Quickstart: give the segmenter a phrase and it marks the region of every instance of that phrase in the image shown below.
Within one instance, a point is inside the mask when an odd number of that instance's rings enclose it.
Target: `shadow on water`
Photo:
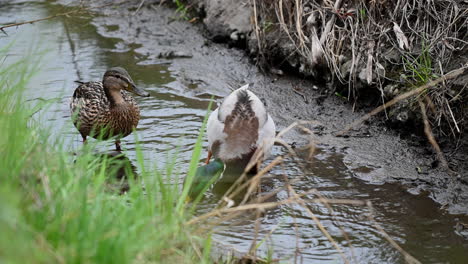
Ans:
[[[71,123],[68,102],[75,87],[74,80],[102,80],[102,75],[107,68],[118,65],[124,66],[138,86],[152,94],[149,98],[135,97],[141,109],[141,118],[138,128],[138,138],[145,158],[144,162],[152,167],[164,168],[166,162],[171,155],[179,153],[175,166],[185,171],[209,103],[209,96],[193,94],[195,83],[186,84],[182,72],[175,71],[171,66],[171,60],[160,60],[156,63],[148,63],[147,55],[136,52],[138,45],[130,44],[122,39],[105,37],[120,29],[118,24],[99,26],[87,16],[56,19],[9,29],[8,36],[0,36],[0,47],[16,40],[5,63],[25,56],[32,47],[36,51],[49,50],[44,56],[40,73],[34,77],[26,94],[28,100],[37,101],[58,98],[57,103],[41,113],[45,126],[52,127],[53,137],[60,137],[73,151],[82,147],[81,138]],[[374,217],[393,239],[412,255],[425,263],[466,263],[468,258],[468,242],[456,234],[455,227],[468,222],[467,217],[448,215],[428,198],[422,195],[411,195],[394,184],[374,185],[366,184],[354,177],[356,173],[368,173],[376,168],[362,167],[353,171],[343,163],[345,155],[329,146],[320,146],[311,163],[307,163],[303,172],[295,161],[288,160],[273,169],[268,177],[262,180],[260,195],[285,186],[285,176],[299,194],[315,188],[323,197],[339,199],[371,200],[375,208]],[[301,206],[287,205],[266,211],[257,221],[254,214],[245,213],[238,217],[221,223],[213,238],[241,252],[248,252],[255,235],[255,226],[259,225],[259,241],[263,241],[258,250],[259,255],[266,256],[272,247],[275,258],[285,259],[292,262],[297,254],[303,263],[341,263],[342,259]],[[332,205],[333,215],[326,206],[318,204],[307,204],[349,257],[359,263],[404,263],[403,258],[382,236],[367,219],[368,207],[345,205]],[[48,2],[10,1],[0,6],[0,24],[43,17],[68,10],[62,6]],[[125,154],[108,153],[100,156],[126,166],[109,166],[110,174],[127,175],[135,173],[132,163],[136,160],[135,149],[135,137],[131,134],[121,142]],[[211,210],[231,184],[220,181],[209,192],[198,208],[198,215]],[[288,198],[290,194],[283,190],[274,195],[269,201],[277,201]],[[113,141],[98,143],[100,151],[113,149]],[[286,155],[280,147],[274,146],[272,156]],[[349,242],[341,231],[340,226],[351,237]],[[309,195],[310,199],[317,196]]]
[[[92,157],[86,157],[101,165],[97,167],[96,175],[103,173],[105,177],[105,186],[107,191],[123,194],[130,190],[130,186],[129,181],[136,179],[138,177],[137,168],[133,163],[124,153],[117,151],[112,151],[108,152],[96,152],[89,154]]]

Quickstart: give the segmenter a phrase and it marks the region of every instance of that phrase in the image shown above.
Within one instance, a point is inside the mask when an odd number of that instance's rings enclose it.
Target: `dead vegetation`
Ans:
[[[345,94],[349,100],[356,100],[360,97],[377,96],[382,103],[441,76],[454,69],[466,66],[468,58],[468,2],[461,0],[424,1],[420,0],[370,0],[251,0],[253,11],[253,23],[256,43],[250,45],[258,56],[260,63],[275,66],[287,65],[307,76],[321,77],[326,75],[325,81],[331,81],[341,94]],[[424,95],[432,111],[427,113],[433,127],[443,136],[459,137],[467,126],[468,114],[465,102],[468,98],[466,83],[466,73],[456,81],[445,81],[424,91]],[[405,102],[406,107],[418,112],[417,116],[421,117],[417,100]]]

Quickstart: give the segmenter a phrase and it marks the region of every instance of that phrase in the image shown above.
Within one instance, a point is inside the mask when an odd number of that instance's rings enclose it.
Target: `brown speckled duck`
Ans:
[[[128,91],[141,96],[148,97],[149,93],[137,88],[126,70],[120,67],[114,67],[105,72],[102,82],[80,82],[73,95],[70,105],[73,123],[80,133],[85,143],[88,136],[105,140],[117,135],[115,143],[117,152],[121,150],[120,139],[130,134],[137,126],[140,116],[140,110],[134,99]]]

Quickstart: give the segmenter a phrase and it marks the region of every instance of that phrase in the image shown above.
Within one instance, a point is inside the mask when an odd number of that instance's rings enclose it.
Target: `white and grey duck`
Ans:
[[[80,133],[85,144],[88,136],[98,139],[106,140],[115,136],[116,139],[115,144],[117,151],[121,151],[120,139],[127,136],[137,127],[140,117],[140,111],[136,102],[129,92],[133,93],[139,96],[148,97],[149,93],[137,87],[132,79],[126,70],[120,67],[113,67],[106,71],[101,82],[79,82],[79,85],[74,92],[70,105],[73,123]]]
[[[205,164],[208,164],[212,156],[215,158],[215,162],[221,162],[226,164],[226,168],[233,168],[238,171],[243,171],[255,153],[262,149],[264,159],[268,156],[273,145],[275,136],[275,124],[272,118],[268,113],[264,104],[252,91],[248,90],[249,85],[247,84],[236,90],[226,97],[220,106],[210,114],[207,124],[208,150],[208,157]],[[250,172],[255,172],[255,169]]]

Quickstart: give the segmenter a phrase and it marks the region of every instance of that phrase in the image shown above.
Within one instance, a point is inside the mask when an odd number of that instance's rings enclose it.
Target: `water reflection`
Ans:
[[[124,153],[117,151],[110,151],[108,152],[95,152],[91,154],[93,162],[95,162],[98,164],[105,165],[105,167],[98,166],[98,173],[104,173],[106,181],[106,189],[111,192],[116,192],[122,194],[130,190],[130,186],[129,181],[138,178],[137,168],[133,163]]]

